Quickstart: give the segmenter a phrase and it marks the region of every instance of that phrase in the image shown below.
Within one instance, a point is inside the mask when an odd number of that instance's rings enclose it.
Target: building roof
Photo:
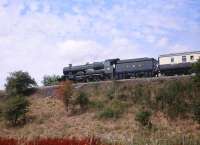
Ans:
[[[193,53],[198,54],[200,54],[200,51],[192,51],[188,52],[184,52],[178,53],[173,53],[161,55],[158,57],[164,57],[177,56],[184,55],[195,54]]]

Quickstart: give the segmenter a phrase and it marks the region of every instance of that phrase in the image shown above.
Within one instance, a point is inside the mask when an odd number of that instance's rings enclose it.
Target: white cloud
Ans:
[[[60,56],[64,57],[62,58],[66,58],[71,61],[69,62],[72,63],[78,63],[82,62],[82,63],[86,61],[91,61],[97,59],[101,55],[96,52],[100,52],[103,47],[96,42],[91,40],[66,40],[62,42],[57,44],[59,50],[58,51]]]
[[[159,48],[165,48],[169,47],[169,42],[168,38],[164,37],[162,37],[157,41],[156,46]]]
[[[70,5],[73,12],[69,10],[63,10],[56,2],[52,4],[48,1],[22,1],[24,0],[14,1],[0,0],[0,59],[1,57],[0,66],[1,70],[0,81],[0,88],[2,88],[8,73],[20,69],[30,72],[39,82],[44,74],[62,74],[62,68],[69,63],[73,63],[80,64],[89,61],[96,61],[114,57],[127,58],[131,58],[144,56],[148,56],[153,53],[157,54],[158,50],[173,51],[182,51],[191,49],[193,48],[183,43],[174,41],[173,43],[168,40],[168,34],[176,35],[176,32],[184,31],[189,33],[194,32],[198,34],[198,22],[192,19],[187,20],[187,17],[180,15],[169,15],[168,10],[182,7],[171,2],[168,8],[161,0],[160,3],[153,3],[149,4],[145,2],[142,4],[136,1],[132,2],[124,1],[119,3],[115,2],[108,7],[104,7],[107,1],[97,5],[93,4],[82,6],[77,3],[71,6],[69,1],[62,3],[62,8],[66,5]],[[20,13],[26,9],[23,15]],[[150,42],[145,45],[144,41]]]
[[[190,50],[192,49],[187,46],[180,44],[176,44],[170,47],[170,49],[171,52],[185,52]]]
[[[149,43],[154,43],[156,41],[156,37],[153,35],[148,35],[147,34],[146,39]]]
[[[39,8],[39,3],[36,1],[31,1],[30,4],[30,8],[31,12],[36,12]]]

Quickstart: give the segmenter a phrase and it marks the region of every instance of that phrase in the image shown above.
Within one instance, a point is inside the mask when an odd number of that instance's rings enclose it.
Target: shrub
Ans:
[[[90,101],[90,107],[96,109],[100,110],[104,108],[104,106],[103,102],[99,101],[95,101],[97,100],[93,101]]]
[[[196,102],[195,103],[193,106],[193,108],[194,120],[196,120],[200,125],[200,101]]]
[[[112,81],[112,83],[110,87],[107,92],[107,96],[109,100],[111,100],[115,98],[116,98],[117,94],[117,90],[118,86],[117,82],[115,81],[116,80]]]
[[[76,104],[80,105],[80,107],[82,110],[86,110],[87,109],[90,102],[88,97],[86,93],[82,92],[80,92],[75,101]]]
[[[109,100],[110,100],[114,99],[115,95],[115,90],[112,86],[111,89],[110,87],[107,93],[107,96]]]
[[[194,82],[198,85],[196,86],[200,86],[200,60],[199,58],[198,62],[193,64],[192,68],[193,72],[197,75],[194,76]]]
[[[3,105],[4,104],[0,103],[0,120],[3,115]]]
[[[59,87],[58,90],[58,94],[61,98],[62,99],[67,110],[68,112],[69,108],[70,99],[73,93],[73,89],[72,84],[70,81],[63,81],[65,82],[61,82]]]
[[[6,96],[5,92],[0,90],[0,99],[4,98]]]
[[[113,100],[111,104],[110,103],[109,107],[105,107],[99,114],[99,117],[102,118],[114,118],[116,119],[120,117],[124,112],[127,107],[127,104],[120,102],[122,101],[117,100]]]
[[[124,112],[127,107],[127,103],[123,102],[119,100],[113,100],[110,106],[117,112],[119,112],[121,114]]]
[[[132,96],[131,95],[131,100],[134,104],[138,104],[144,106],[152,107],[152,103],[153,103],[151,99],[151,94],[152,90],[149,86],[145,84],[146,85],[142,84],[137,84],[131,92]]]
[[[26,94],[29,93],[30,88],[34,87],[35,85],[36,87],[36,83],[34,79],[32,78],[31,77],[28,73],[29,72],[17,71],[16,72],[12,72],[8,78],[7,76],[7,81],[5,85],[6,89],[6,94],[7,92],[8,96],[24,95],[28,95]]]
[[[46,75],[43,77],[43,81],[42,82],[44,86],[48,86],[57,85],[59,84],[59,79],[60,81],[61,77],[57,75],[48,76],[50,75]]]
[[[151,125],[152,125],[150,120],[151,114],[151,112],[149,111],[141,111],[137,113],[135,119],[137,121],[143,126],[151,127]]]
[[[188,111],[186,110],[188,105],[186,101],[186,98],[183,97],[183,93],[185,90],[185,88],[181,82],[177,81],[172,81],[174,82],[167,83],[164,87],[160,89],[158,95],[156,97],[156,103],[158,108],[159,108],[172,118],[179,117],[177,116],[183,115]]]
[[[25,97],[20,96],[17,96],[13,97],[8,100],[7,101],[4,108],[3,109],[3,115],[6,120],[12,125],[14,126],[18,124],[19,121],[25,119],[25,114],[27,113],[28,109],[29,103],[26,99]]]
[[[112,108],[108,107],[107,107],[103,109],[104,110],[100,112],[99,115],[100,118],[118,118],[119,114],[119,112],[114,111]]]
[[[135,100],[133,101],[137,101],[136,102],[142,98],[144,94],[144,87],[140,84],[135,86],[135,90],[134,94],[135,98],[134,97]]]

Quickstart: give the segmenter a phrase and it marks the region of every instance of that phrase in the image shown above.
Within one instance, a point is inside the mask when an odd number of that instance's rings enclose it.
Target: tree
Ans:
[[[200,58],[195,64],[194,62],[192,69],[195,74],[196,74],[194,77],[194,82],[196,82],[199,87],[200,85]]]
[[[8,99],[6,103],[3,110],[3,115],[4,117],[11,125],[16,126],[19,122],[21,120],[25,119],[25,114],[27,113],[28,109],[29,103],[26,99],[25,97],[21,96],[16,96]]]
[[[75,101],[76,104],[80,105],[80,107],[83,111],[86,110],[89,104],[89,102],[90,102],[88,97],[86,93],[82,92],[80,92],[80,93],[77,97]]]
[[[58,90],[58,94],[61,98],[62,99],[67,110],[68,112],[69,108],[69,105],[70,99],[73,93],[73,89],[72,84],[70,81],[63,81],[65,82],[61,82],[59,87]]]
[[[42,82],[44,86],[58,85],[59,84],[59,80],[62,78],[60,76],[56,75],[48,76],[50,75],[45,75]]]
[[[12,96],[21,95],[23,96],[27,94],[30,89],[31,88],[37,85],[34,79],[32,78],[31,77],[28,73],[29,72],[18,71],[10,73],[10,76],[7,77],[7,81],[5,85],[6,89],[6,94],[7,92],[8,96]]]

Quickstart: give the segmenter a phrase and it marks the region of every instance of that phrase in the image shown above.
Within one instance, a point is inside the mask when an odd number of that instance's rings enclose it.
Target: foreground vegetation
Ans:
[[[196,73],[196,77],[189,77],[175,78],[167,80],[159,79],[155,81],[141,80],[143,81],[129,81],[121,82],[119,81],[107,82],[99,84],[90,84],[79,87],[74,87],[70,81],[62,82],[59,87],[48,87],[49,96],[44,96],[43,90],[33,91],[32,87],[36,85],[34,79],[30,77],[28,73],[20,71],[13,73],[8,77],[6,85],[6,97],[0,102],[0,126],[1,130],[0,135],[0,143],[5,145],[18,143],[26,140],[34,140],[26,143],[33,144],[43,145],[44,143],[48,145],[69,143],[73,142],[75,144],[80,142],[80,140],[70,139],[73,136],[83,138],[90,136],[95,136],[102,139],[103,144],[130,145],[200,145],[200,84],[199,66],[197,63],[194,67]],[[88,139],[84,139],[83,143],[88,144]],[[4,92],[0,92],[0,96],[5,96]],[[15,139],[6,139],[10,137]]]
[[[125,143],[119,141],[117,142],[112,141],[110,142],[102,141],[99,139],[92,138],[88,138],[80,139],[74,138],[66,139],[68,138],[63,138],[57,139],[59,138],[49,139],[45,139],[39,138],[34,140],[30,140],[28,141],[23,139],[19,140],[20,139],[15,139],[7,138],[9,139],[1,138],[0,139],[0,144],[3,145],[23,145],[21,144],[28,145],[148,145],[146,144],[151,145],[198,145],[200,144],[200,140],[195,140],[192,138],[181,138],[165,139],[153,140],[145,139],[138,141],[133,141],[127,144],[123,144]]]
[[[62,138],[64,139],[40,139],[28,141],[24,140],[10,139],[8,139],[0,138],[0,144],[3,145],[23,145],[21,144],[28,145],[103,145],[99,139],[92,138],[78,139],[74,138],[70,139]]]

